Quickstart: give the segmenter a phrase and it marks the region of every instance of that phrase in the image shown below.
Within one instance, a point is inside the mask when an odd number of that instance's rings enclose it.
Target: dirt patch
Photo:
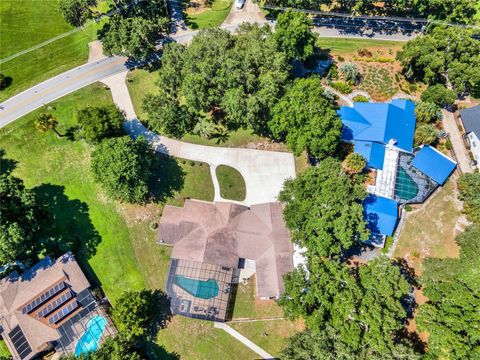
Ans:
[[[149,221],[156,221],[160,219],[161,213],[161,209],[156,204],[138,205],[129,204],[123,203],[118,203],[117,209],[124,219],[129,227],[142,222]]]
[[[273,141],[263,141],[259,142],[251,142],[239,147],[243,148],[272,151],[281,152],[288,152],[288,149],[287,149],[285,144],[272,142]]]

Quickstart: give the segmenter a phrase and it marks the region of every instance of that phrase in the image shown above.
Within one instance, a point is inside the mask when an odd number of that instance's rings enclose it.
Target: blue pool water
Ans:
[[[107,324],[107,320],[103,317],[97,315],[88,321],[86,325],[86,330],[77,343],[75,350],[75,357],[95,350],[99,347],[99,341]]]
[[[207,281],[190,278],[185,277],[181,275],[176,275],[175,278],[174,283],[181,288],[186,291],[193,296],[199,298],[205,299],[209,299],[217,296],[219,292],[219,288],[216,280],[212,279],[206,280]]]

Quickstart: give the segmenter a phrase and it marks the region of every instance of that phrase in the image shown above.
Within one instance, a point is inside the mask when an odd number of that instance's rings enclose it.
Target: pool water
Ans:
[[[217,296],[219,292],[219,288],[217,282],[213,279],[206,280],[201,280],[190,278],[185,277],[181,275],[176,275],[174,283],[181,288],[193,296],[198,298],[207,299],[213,298]]]
[[[395,190],[395,195],[404,200],[410,200],[416,197],[419,191],[418,186],[408,173],[399,165],[398,169]]]
[[[81,354],[85,354],[89,352],[94,351],[99,348],[99,342],[108,321],[103,317],[98,315],[88,321],[86,325],[86,329],[84,333],[79,340],[75,348],[75,356],[80,356]]]

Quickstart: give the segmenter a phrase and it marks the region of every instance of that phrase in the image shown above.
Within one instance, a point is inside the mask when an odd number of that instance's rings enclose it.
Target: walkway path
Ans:
[[[221,329],[225,331],[248,347],[253,351],[259,355],[264,359],[275,359],[275,357],[271,355],[257,345],[241,334],[226,324],[225,323],[215,322],[214,325],[215,328]]]
[[[452,143],[454,149],[458,164],[462,172],[467,173],[473,171],[470,165],[470,158],[455,120],[453,113],[450,112],[442,108],[442,119],[445,131],[450,134],[450,139]]]
[[[238,148],[229,148],[198,145],[168,138],[147,130],[137,119],[125,81],[127,71],[102,80],[111,89],[113,99],[117,106],[125,112],[127,121],[125,125],[126,131],[133,137],[143,136],[153,145],[156,151],[166,154],[185,159],[204,162],[210,164],[215,191],[215,201],[222,201],[215,173],[216,165],[228,165],[238,170],[244,179],[246,187],[246,199],[239,203],[249,206],[250,205],[276,201],[278,195],[286,179],[295,177],[295,167],[293,154],[287,153]]]

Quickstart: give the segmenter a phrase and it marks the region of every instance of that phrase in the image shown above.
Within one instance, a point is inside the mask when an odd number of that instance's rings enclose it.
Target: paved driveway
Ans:
[[[286,179],[295,177],[295,167],[293,155],[289,153],[255,150],[251,149],[216,147],[192,144],[161,136],[146,129],[137,119],[125,81],[126,72],[101,80],[110,87],[113,99],[117,106],[124,111],[127,119],[126,126],[127,132],[133,137],[143,136],[155,147],[156,151],[185,159],[204,162],[210,164],[215,190],[215,201],[224,200],[220,197],[217,180],[214,171],[217,165],[228,165],[238,170],[245,180],[246,188],[246,199],[241,203],[248,206],[255,204],[275,201]]]
[[[442,119],[445,131],[449,133],[453,148],[457,159],[458,165],[460,167],[461,171],[465,173],[474,171],[470,165],[470,158],[466,148],[463,141],[462,136],[455,121],[454,114],[444,109],[442,109]]]

